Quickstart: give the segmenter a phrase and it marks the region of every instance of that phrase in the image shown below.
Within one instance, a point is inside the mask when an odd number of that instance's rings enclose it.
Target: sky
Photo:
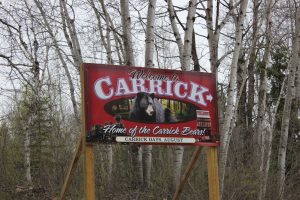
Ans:
[[[0,72],[0,119],[4,115],[9,111],[12,101],[10,97],[14,94],[13,91],[13,86],[7,77],[8,72],[9,68],[6,68],[2,66]],[[196,36],[197,49],[200,60],[200,65],[204,67],[208,71],[210,70],[209,63],[209,59],[207,39],[199,36]],[[135,47],[140,51],[136,51],[136,66],[144,66],[144,38],[137,38],[133,37],[135,43]],[[195,30],[198,34],[206,36],[207,34],[206,30],[203,24],[203,20],[197,19],[195,23]],[[84,62],[95,62],[91,55],[88,54],[88,51],[90,51],[91,45],[81,44],[83,53],[91,58],[86,58]],[[172,60],[165,63],[160,63],[160,65],[166,65],[168,68],[177,69],[180,67],[178,60]],[[77,13],[84,13],[79,17],[75,19],[81,21],[78,23],[87,23],[89,19],[85,14],[86,10],[76,10]],[[176,6],[184,7],[189,1],[173,0],[173,4]],[[187,11],[178,12],[178,16],[182,22],[186,22]],[[13,4],[17,0],[0,0],[3,5]],[[157,6],[166,6],[165,1],[161,1],[157,0]],[[142,15],[146,17],[147,7],[142,10]],[[138,17],[137,12],[131,12],[132,17]],[[171,49],[177,50],[176,44],[173,44]],[[219,79],[225,79],[225,76],[220,75]],[[19,89],[18,83],[15,83],[15,87]],[[183,30],[180,29],[182,34],[182,40],[183,38]],[[224,67],[225,72],[220,74],[226,74],[226,71]],[[168,53],[172,56],[172,51]],[[84,42],[88,42],[90,41],[81,40]],[[132,2],[139,2],[137,1],[129,1]],[[28,1],[32,3],[32,0]],[[221,67],[220,70],[224,70]],[[1,67],[1,61],[0,64]],[[225,81],[221,80],[219,81]]]

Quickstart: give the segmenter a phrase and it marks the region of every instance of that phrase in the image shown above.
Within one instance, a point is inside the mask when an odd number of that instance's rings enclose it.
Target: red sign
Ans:
[[[83,64],[84,90],[84,100],[86,136],[86,142],[115,143],[115,142],[128,143],[135,142],[141,144],[176,144],[189,145],[212,146],[219,145],[219,141],[217,109],[216,78],[214,74],[206,73],[159,69],[110,65],[88,64]]]

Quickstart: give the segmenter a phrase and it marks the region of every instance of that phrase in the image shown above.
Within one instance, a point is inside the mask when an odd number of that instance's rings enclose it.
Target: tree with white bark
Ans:
[[[235,19],[235,45],[233,49],[233,57],[231,61],[230,70],[229,86],[228,91],[228,96],[226,102],[226,108],[224,116],[226,116],[220,130],[221,135],[220,164],[220,178],[221,196],[224,189],[224,182],[228,152],[232,131],[232,121],[234,117],[234,108],[236,107],[234,99],[236,91],[235,85],[237,76],[237,68],[238,60],[242,44],[242,37],[244,29],[244,20],[246,16],[246,9],[248,4],[248,0],[242,0],[238,13]]]
[[[289,145],[287,144],[289,133],[289,127],[291,110],[292,102],[295,96],[295,81],[297,69],[299,67],[300,55],[300,7],[296,7],[295,18],[295,32],[293,35],[292,50],[292,54],[288,64],[287,86],[284,104],[282,120],[281,127],[281,134],[279,146],[278,157],[278,193],[279,199],[284,199],[285,194],[286,170],[287,146]],[[298,4],[294,6],[299,6]]]
[[[153,58],[154,50],[154,32],[155,28],[154,26],[155,20],[155,16],[156,0],[149,0],[148,10],[147,15],[147,24],[146,31],[145,36],[146,34],[145,45],[145,67],[149,68],[153,68],[154,66]],[[151,184],[151,175],[152,155],[152,145],[147,145],[143,146],[143,175],[143,185],[145,188],[149,188]]]
[[[178,48],[180,55],[181,69],[184,70],[190,70],[192,54],[192,38],[193,34],[195,17],[197,5],[197,2],[193,0],[189,1],[187,10],[188,10],[187,18],[186,23],[184,34],[184,41],[181,40],[181,37],[176,24],[175,19],[175,14],[173,4],[171,0],[168,0],[168,6],[169,16],[171,21],[172,27]],[[182,164],[184,151],[184,147],[182,146],[176,146],[174,152],[174,170],[173,187],[174,191],[178,185],[180,181]]]

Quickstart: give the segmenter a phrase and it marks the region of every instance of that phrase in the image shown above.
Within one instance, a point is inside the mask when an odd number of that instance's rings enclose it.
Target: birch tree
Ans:
[[[183,70],[185,70],[182,68],[183,64],[183,43],[179,30],[177,26],[176,19],[176,15],[172,1],[173,0],[168,0],[167,3],[169,15],[170,20],[171,24],[171,25],[176,42],[178,48],[180,61],[182,71]]]
[[[220,59],[219,56],[219,49],[220,35],[222,30],[229,20],[235,13],[235,9],[239,6],[241,1],[239,1],[235,2],[231,0],[228,2],[228,6],[226,7],[228,10],[225,15],[223,19],[220,18],[220,8],[222,4],[218,0],[216,3],[216,11],[214,14],[214,1],[212,0],[208,0],[206,5],[205,7],[204,2],[200,2],[203,10],[205,10],[205,14],[206,14],[204,18],[206,23],[207,31],[208,36],[207,36],[209,52],[210,60],[209,58],[211,72],[216,74],[217,76],[217,70],[219,65],[223,58],[227,56],[226,52]],[[215,19],[213,18],[215,15]]]
[[[296,85],[296,93],[295,95],[298,102],[297,105],[298,103],[298,110],[299,110],[298,112],[300,113],[300,67],[298,66],[297,74]]]
[[[234,114],[233,110],[235,106],[234,98],[235,94],[235,86],[237,75],[237,65],[242,43],[242,36],[244,28],[244,21],[246,14],[246,9],[248,4],[248,0],[242,0],[240,6],[235,22],[235,42],[232,59],[230,67],[230,73],[228,93],[228,97],[226,102],[226,106],[224,123],[221,128],[221,143],[220,156],[221,154],[220,163],[220,179],[221,197],[224,189],[224,182],[228,152],[231,136],[231,129],[232,119],[234,118],[233,114]]]
[[[103,0],[100,0],[101,7],[104,14],[105,21],[106,27],[106,29],[105,40],[103,36],[102,37],[102,40],[106,50],[107,58],[107,63],[109,64],[113,64],[112,51],[111,42],[111,38],[110,21],[109,23],[110,18]],[[108,166],[107,164],[108,178],[108,182],[109,188],[111,191],[112,183],[112,178],[113,160],[113,151],[112,146],[111,144],[107,144],[105,147],[105,151],[107,158]],[[103,35],[101,26],[99,26],[101,22],[98,21],[98,28],[101,34],[101,35]]]
[[[128,0],[122,0],[120,1],[121,13],[122,24],[123,34],[123,40],[125,52],[125,64],[129,66],[135,66],[135,62],[133,52],[133,48],[131,30],[131,19],[129,9]]]
[[[185,70],[189,71],[191,70],[190,66],[191,66],[190,64],[192,56],[191,54],[192,44],[192,33],[193,35],[195,17],[197,5],[197,1],[190,0],[188,6],[188,12],[187,17],[185,30],[184,37],[184,43],[182,56],[183,58],[182,69]]]
[[[0,55],[0,59],[6,63],[6,66],[17,72],[17,77],[20,77],[20,81],[24,83],[24,87],[28,89],[28,96],[24,97],[28,105],[26,105],[26,116],[23,116],[25,121],[23,129],[24,133],[24,159],[25,175],[27,184],[33,186],[36,176],[34,177],[32,168],[37,166],[33,166],[32,161],[32,138],[36,136],[34,133],[34,125],[39,122],[38,114],[41,104],[41,89],[43,84],[42,75],[42,60],[39,54],[41,50],[41,42],[45,47],[46,39],[41,37],[39,23],[38,19],[35,18],[31,6],[26,2],[12,6],[8,10],[1,6],[0,10],[8,15],[5,17],[1,16],[0,23],[3,28],[3,32],[8,36],[7,40],[13,41],[13,45],[9,46],[10,51],[8,51],[1,49]],[[19,10],[19,6],[22,6],[26,11],[26,15]],[[19,18],[21,13],[22,17]]]
[[[188,6],[188,11],[185,30],[184,35],[184,42],[182,42],[177,26],[175,22],[175,13],[172,1],[168,0],[168,9],[172,27],[178,48],[180,56],[181,68],[183,70],[190,70],[190,65],[192,54],[191,55],[192,45],[192,38],[193,34],[195,17],[197,5],[197,2],[194,0],[189,1]],[[173,186],[174,190],[175,190],[180,181],[181,173],[182,162],[183,158],[184,150],[183,146],[176,146],[174,152],[174,171]]]
[[[278,155],[278,193],[279,199],[284,199],[284,193],[286,173],[286,160],[287,144],[289,132],[289,127],[291,108],[293,98],[294,100],[295,84],[295,79],[297,67],[299,66],[300,46],[300,8],[298,4],[296,8],[295,28],[295,32],[293,37],[292,50],[292,54],[288,64],[288,69],[289,71],[287,77],[287,89],[285,97],[283,112],[281,127],[279,148]]]
[[[133,54],[133,48],[131,30],[131,19],[129,9],[128,0],[122,0],[120,1],[121,13],[122,24],[123,34],[123,39],[125,55],[125,64],[129,66],[135,66],[135,62]],[[131,155],[130,155],[132,162],[132,172],[133,180],[132,180],[134,189],[135,188],[137,188],[141,186],[143,182],[143,177],[142,158],[142,154],[141,149],[139,145],[132,144],[129,146]]]
[[[264,199],[266,191],[266,176],[264,175],[268,173],[268,166],[266,166],[265,158],[266,154],[266,149],[268,153],[267,147],[271,147],[267,144],[272,142],[272,137],[267,138],[268,134],[272,134],[268,132],[267,123],[267,108],[266,104],[267,98],[266,99],[267,93],[267,70],[270,66],[270,58],[272,31],[272,23],[271,18],[273,2],[272,0],[268,0],[266,4],[265,15],[266,19],[265,20],[266,35],[264,52],[261,70],[260,73],[260,84],[258,100],[258,114],[257,125],[258,145],[260,149],[260,164],[259,169],[260,177],[259,198],[260,200]]]
[[[29,115],[27,119],[27,127],[24,128],[25,132],[24,147],[24,160],[25,174],[26,180],[28,185],[32,185],[31,159],[31,151],[30,147],[31,141],[31,132],[30,125],[32,125],[33,118],[36,113],[37,112],[31,112],[33,113]],[[16,70],[21,76],[32,88],[34,92],[32,96],[32,102],[36,104],[37,102],[37,96],[36,92],[38,91],[37,89],[39,82],[38,78],[39,72],[38,66],[36,65],[31,66],[36,68],[34,72],[33,79],[33,84],[28,80],[27,79],[22,73],[23,73],[20,69],[17,64],[14,63],[11,59],[12,55],[8,56],[1,53],[0,58],[5,60],[6,63],[7,61],[7,66],[9,66]],[[17,28],[10,24],[5,20],[1,19],[0,21],[2,25],[4,25],[6,30],[7,28],[8,32],[10,32],[12,37],[15,33],[18,37],[12,40],[15,40],[20,46],[20,50],[31,59],[33,63],[35,58],[32,55],[32,54],[28,48],[28,44],[24,41],[23,36],[22,30]],[[29,107],[34,108],[33,106],[29,106]],[[24,65],[27,66],[27,64]]]
[[[71,52],[72,57],[76,67],[79,73],[80,70],[80,66],[83,62],[80,45],[75,25],[75,16],[73,16],[73,20],[70,16],[68,11],[67,6],[66,0],[60,0],[60,10],[62,25],[65,37],[67,41],[67,43]]]
[[[253,3],[253,15],[252,30],[252,34],[251,38],[252,40],[249,52],[250,52],[249,62],[248,67],[248,83],[247,87],[248,87],[247,108],[247,117],[248,127],[252,129],[253,119],[253,113],[254,103],[255,89],[254,87],[255,83],[254,72],[255,68],[256,56],[257,49],[255,47],[257,46],[259,27],[259,8],[261,4],[258,0],[254,0]]]
[[[145,67],[150,68],[154,67],[153,61],[154,47],[154,28],[155,16],[156,0],[149,0],[147,19],[146,38],[145,43]],[[143,174],[144,186],[149,189],[151,182],[151,175],[152,155],[152,145],[147,145],[143,146]]]
[[[89,0],[89,3],[93,10],[95,14],[97,21],[97,29],[100,33],[101,41],[105,49],[106,53],[107,63],[109,64],[113,64],[112,50],[111,41],[110,17],[103,0],[99,0],[100,6],[102,8],[97,8],[94,0]],[[110,191],[111,189],[112,179],[113,159],[113,149],[111,144],[105,144],[105,150],[106,160],[107,162],[106,169],[108,176],[108,187]],[[101,20],[101,13],[103,13],[104,17],[104,21],[106,29],[106,33],[104,34],[103,28],[103,24]]]
[[[45,27],[51,38],[57,54],[64,70],[66,74],[69,86],[70,93],[71,97],[72,104],[75,117],[75,118],[79,124],[80,121],[79,116],[79,112],[77,106],[75,94],[75,89],[73,81],[67,64],[61,51],[60,52],[60,47],[52,29],[49,22],[48,21],[46,14],[43,8],[41,3],[37,0],[34,0],[35,3],[41,14]]]

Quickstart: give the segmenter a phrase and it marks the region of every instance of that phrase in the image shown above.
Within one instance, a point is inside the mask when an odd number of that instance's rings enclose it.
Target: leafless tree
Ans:
[[[296,7],[295,30],[292,46],[292,54],[288,64],[288,71],[289,69],[287,80],[287,89],[285,97],[283,112],[281,127],[281,134],[279,146],[278,157],[278,195],[280,199],[284,199],[284,193],[286,174],[286,156],[287,148],[288,134],[290,119],[292,100],[294,99],[295,83],[296,72],[299,65],[300,55],[300,17],[300,7]]]

